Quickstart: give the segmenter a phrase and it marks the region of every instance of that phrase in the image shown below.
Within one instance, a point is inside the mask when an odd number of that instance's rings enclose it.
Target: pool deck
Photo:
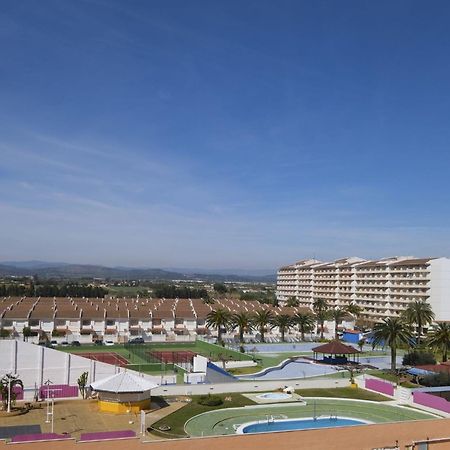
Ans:
[[[193,448],[200,450],[250,450],[257,448],[269,450],[290,450],[299,448],[311,450],[322,450],[329,448],[336,450],[371,450],[378,448],[398,445],[398,449],[405,450],[406,445],[410,445],[415,441],[430,439],[445,438],[450,437],[450,419],[439,419],[435,420],[367,425],[343,428],[295,431],[274,433],[239,435],[188,439],[142,442],[138,439],[127,440],[126,445],[127,450],[189,450]],[[81,445],[84,450],[124,450],[124,441],[115,441],[97,442],[78,444],[72,440],[66,440],[64,444],[64,450],[79,450]],[[61,442],[37,442],[20,444],[22,450],[61,450]],[[11,446],[0,440],[0,450],[8,450]],[[438,449],[449,448],[443,446]]]
[[[264,405],[249,406],[238,408],[221,409],[198,415],[188,420],[185,425],[185,432],[192,437],[199,436],[214,436],[235,434],[238,427],[244,423],[268,420],[268,418],[281,419],[340,416],[375,423],[397,422],[430,419],[437,417],[431,414],[412,408],[370,401],[329,398],[310,398],[305,399],[307,403],[280,403]]]
[[[260,393],[253,393],[241,394],[258,404],[267,404],[280,403],[299,402],[303,402],[303,404],[305,400],[299,395],[295,393],[289,394],[291,396],[288,398],[277,399],[269,398],[262,398],[261,396],[265,394],[274,393],[272,392],[264,392]]]

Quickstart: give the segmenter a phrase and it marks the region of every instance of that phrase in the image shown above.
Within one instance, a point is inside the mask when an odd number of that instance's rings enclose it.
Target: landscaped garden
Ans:
[[[349,388],[309,389],[297,390],[295,393],[306,399],[306,405],[295,403],[290,403],[259,406],[255,410],[248,408],[255,403],[245,396],[240,394],[224,394],[211,396],[211,398],[221,400],[216,404],[209,406],[202,401],[202,396],[192,396],[184,407],[155,423],[149,431],[159,436],[172,438],[190,435],[195,436],[234,433],[235,425],[264,418],[268,415],[280,417],[310,417],[314,415],[340,415],[351,417],[355,417],[377,423],[382,422],[433,418],[433,416],[411,408],[404,408],[380,404],[391,399],[382,395],[361,389]],[[167,430],[162,433],[159,428]]]

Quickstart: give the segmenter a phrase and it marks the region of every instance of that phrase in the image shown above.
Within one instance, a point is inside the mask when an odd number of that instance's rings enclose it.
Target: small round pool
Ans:
[[[261,394],[257,396],[258,399],[267,400],[285,400],[291,398],[292,396],[291,394],[278,392],[273,392],[271,393],[267,393]]]
[[[268,419],[263,421],[247,423],[242,425],[237,428],[236,432],[240,434],[257,433],[283,431],[326,428],[333,427],[340,427],[360,425],[371,423],[363,420],[341,417],[310,418],[300,419],[295,419],[273,420],[268,415]]]

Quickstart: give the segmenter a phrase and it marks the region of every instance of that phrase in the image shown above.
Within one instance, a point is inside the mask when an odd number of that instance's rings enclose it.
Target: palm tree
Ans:
[[[329,313],[331,318],[334,320],[335,324],[335,339],[338,339],[338,328],[343,319],[348,316],[348,314],[346,310],[339,308],[334,308],[336,309],[332,309]]]
[[[86,371],[87,372],[83,372],[77,380],[78,387],[83,399],[87,398],[86,397],[86,387],[88,379],[88,372]]]
[[[279,330],[281,334],[281,339],[283,343],[285,339],[285,334],[293,324],[292,317],[286,314],[281,314],[276,316],[275,316],[271,322],[271,323],[274,327],[278,327]]]
[[[354,303],[352,304],[350,304],[345,307],[346,312],[353,316],[355,319],[356,320],[358,319],[361,314],[362,310],[361,307]]]
[[[305,339],[305,333],[313,329],[315,323],[315,319],[313,315],[310,313],[305,313],[299,312],[295,314],[293,318],[294,322],[298,325],[300,333],[301,333],[301,340],[304,341]]]
[[[405,320],[412,324],[417,325],[417,343],[419,346],[422,332],[423,326],[432,322],[435,316],[429,303],[423,300],[415,300],[409,304],[404,312],[404,316]]]
[[[373,331],[373,345],[389,345],[391,352],[391,370],[395,371],[396,367],[396,355],[398,346],[403,343],[408,344],[412,336],[409,325],[400,318],[386,318],[380,323],[375,324]]]
[[[324,335],[324,323],[329,317],[329,306],[325,299],[316,299],[313,304],[313,309],[315,313],[318,328],[320,328],[320,338],[323,339]]]
[[[16,394],[14,391],[14,387],[21,387],[23,390],[23,382],[16,375],[10,374],[5,374],[0,380],[0,393],[2,398],[3,404],[3,409],[8,409],[8,405],[14,404],[16,398]]]
[[[232,316],[232,323],[233,327],[237,327],[239,330],[239,341],[242,345],[244,342],[244,333],[251,330],[253,325],[251,315],[248,313],[243,311],[238,313],[237,313]]]
[[[441,351],[442,355],[442,362],[447,362],[448,352],[450,348],[450,323],[441,322],[435,325],[429,336],[427,341],[430,346]]]
[[[224,328],[227,329],[231,322],[231,314],[229,311],[222,308],[220,308],[211,311],[206,317],[206,326],[209,328],[213,328],[217,329],[217,340],[219,344],[222,344],[222,333]]]
[[[264,342],[264,335],[267,327],[270,326],[271,322],[273,319],[273,315],[271,311],[266,309],[264,310],[260,310],[256,312],[253,318],[253,323],[255,327],[257,327],[259,332],[261,336],[261,341]]]

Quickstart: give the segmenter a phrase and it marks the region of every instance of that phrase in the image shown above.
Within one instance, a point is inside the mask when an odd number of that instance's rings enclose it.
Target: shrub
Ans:
[[[204,395],[199,398],[198,402],[200,405],[207,406],[219,406],[223,404],[223,400],[220,396],[208,394],[209,395]]]
[[[6,338],[10,336],[10,331],[5,329],[0,329],[0,338]]]
[[[426,376],[421,380],[420,384],[429,387],[446,386],[450,385],[450,374],[446,373],[440,373],[438,374]]]
[[[426,352],[422,352],[414,351],[407,354],[403,356],[403,365],[415,366],[420,365],[433,365],[437,363],[433,354]]]
[[[66,335],[67,334],[63,331],[61,331],[54,329],[52,332],[52,336],[55,337],[62,337]]]

